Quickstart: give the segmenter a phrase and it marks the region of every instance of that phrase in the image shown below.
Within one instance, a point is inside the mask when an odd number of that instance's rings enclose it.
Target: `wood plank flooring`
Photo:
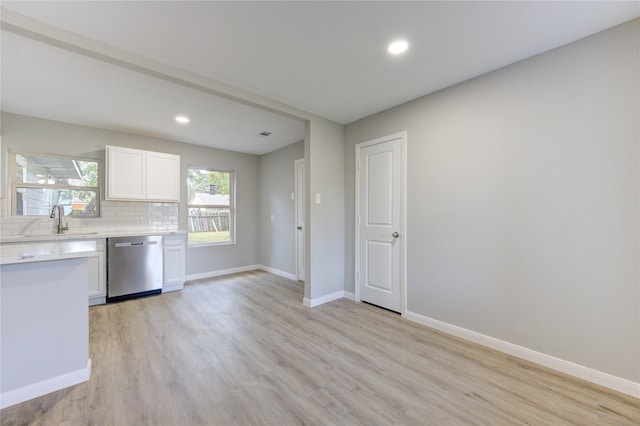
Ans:
[[[312,309],[302,307],[303,285],[258,270],[189,284],[181,292],[90,308],[90,349],[93,367],[91,381],[1,410],[1,425],[361,425],[640,425],[640,401],[438,332],[376,307],[341,299]]]

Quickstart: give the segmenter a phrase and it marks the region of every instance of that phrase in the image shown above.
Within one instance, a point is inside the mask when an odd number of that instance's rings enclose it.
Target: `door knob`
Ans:
[[[399,233],[397,232],[393,232],[392,235],[393,238],[397,238],[399,237]]]

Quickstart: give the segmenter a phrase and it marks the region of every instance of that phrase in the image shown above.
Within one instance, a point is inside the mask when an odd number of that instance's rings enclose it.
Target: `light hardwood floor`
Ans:
[[[609,391],[506,355],[440,333],[373,306],[340,300],[311,309],[302,306],[303,285],[258,270],[189,284],[181,292],[90,308],[90,349],[93,367],[91,381],[2,410],[0,417],[2,425],[36,424],[51,425],[385,425],[390,424],[423,425],[566,425],[640,425],[640,400]]]

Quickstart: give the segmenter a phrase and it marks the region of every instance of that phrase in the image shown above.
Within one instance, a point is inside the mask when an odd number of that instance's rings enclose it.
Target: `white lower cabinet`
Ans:
[[[1,254],[6,257],[21,256],[27,253],[39,252],[46,249],[53,250],[49,246],[63,245],[67,246],[84,242],[88,243],[95,241],[96,254],[87,258],[88,280],[88,305],[106,304],[107,286],[107,262],[106,239],[101,239],[78,240],[66,241],[62,242],[53,240],[42,242],[35,242],[31,244],[3,244]],[[163,268],[163,287],[162,292],[169,292],[183,289],[186,275],[186,233],[164,235],[163,248],[164,263]]]
[[[96,241],[96,247],[97,255],[89,258],[88,257],[89,280],[89,290],[88,294],[89,300],[89,306],[106,303],[106,239],[100,239]]]
[[[185,277],[186,235],[184,234],[164,235],[164,279],[162,293],[184,289]]]

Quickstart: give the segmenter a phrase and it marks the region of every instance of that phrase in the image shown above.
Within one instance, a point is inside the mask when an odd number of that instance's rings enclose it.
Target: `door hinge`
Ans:
[[[360,272],[358,272],[360,271],[356,272],[356,279],[359,280],[360,280]]]

